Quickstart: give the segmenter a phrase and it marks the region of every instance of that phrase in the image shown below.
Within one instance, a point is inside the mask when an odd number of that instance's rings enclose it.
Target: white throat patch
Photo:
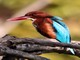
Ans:
[[[31,18],[27,18],[33,21],[37,20],[32,18]]]

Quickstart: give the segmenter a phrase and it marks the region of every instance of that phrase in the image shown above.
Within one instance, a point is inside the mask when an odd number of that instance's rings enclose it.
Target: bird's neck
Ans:
[[[36,18],[35,22],[34,20],[33,23],[34,24],[39,24],[43,22],[44,20],[44,18]]]
[[[39,26],[43,24],[44,25],[46,23],[52,24],[52,20],[49,18],[37,18],[33,23],[33,25]]]

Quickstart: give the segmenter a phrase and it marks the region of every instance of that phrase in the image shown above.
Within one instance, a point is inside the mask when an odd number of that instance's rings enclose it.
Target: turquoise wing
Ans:
[[[56,36],[57,38],[56,39],[61,42],[64,43],[70,43],[71,39],[70,38],[70,33],[68,28],[65,23],[64,23],[60,20],[63,20],[61,18],[56,16],[55,18],[55,16],[52,18],[51,19],[53,22],[53,27],[55,28],[56,32]]]
[[[57,16],[55,16],[52,18],[50,19],[58,23],[62,26],[69,32],[69,30],[65,23],[64,23],[60,20],[64,20],[63,19]]]
[[[56,38],[59,42],[66,43],[70,43],[71,42],[71,38],[69,30],[65,23],[64,23],[60,20],[62,20],[62,18],[55,16],[52,18],[50,19],[54,22],[53,23],[52,25],[55,30],[56,34]],[[75,54],[73,49],[71,48],[68,49],[73,53],[71,54]]]

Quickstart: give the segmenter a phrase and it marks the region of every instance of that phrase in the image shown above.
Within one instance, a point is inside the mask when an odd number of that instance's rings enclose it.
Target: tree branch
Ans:
[[[5,56],[5,54],[11,55],[16,57],[20,57],[23,58],[21,57],[33,60],[50,60],[48,59],[37,55],[39,55],[45,53],[55,52],[61,54],[66,54],[73,55],[71,52],[61,48],[62,47],[66,47],[73,48],[75,52],[75,56],[76,56],[80,57],[80,49],[79,51],[80,47],[80,42],[79,41],[75,42],[77,41],[73,41],[71,42],[73,43],[69,44],[60,43],[54,40],[52,41],[49,39],[39,39],[25,38],[18,38],[14,36],[10,36],[8,35],[4,36],[4,37],[0,39],[0,51],[2,54],[3,52]]]
[[[80,49],[80,41],[72,41],[71,44],[69,44],[62,43],[55,41],[55,38],[54,40],[53,38],[54,41],[50,41],[50,39],[42,39],[30,38],[18,38],[14,36],[5,36],[1,39],[0,40],[1,41],[5,42],[4,41],[6,40],[11,42],[15,44],[21,44],[26,43],[37,44],[45,46],[50,46],[54,47],[54,46],[67,47],[78,49]],[[4,40],[3,41],[3,39],[4,39]]]
[[[20,44],[22,45],[17,45],[16,48],[17,49],[19,50],[28,52],[32,54],[38,54],[36,55],[40,54],[45,53],[55,52],[61,54],[66,54],[73,55],[71,52],[64,49],[59,48],[57,47],[45,46],[33,44]],[[75,55],[76,56],[80,57],[80,51],[78,49],[74,49]],[[36,51],[37,51],[37,52],[36,53]]]
[[[0,45],[0,52],[1,52],[5,54],[9,54],[15,56],[21,57],[33,60],[49,60],[49,59],[39,56],[27,53],[26,51],[26,53],[18,50],[11,49],[7,47]]]

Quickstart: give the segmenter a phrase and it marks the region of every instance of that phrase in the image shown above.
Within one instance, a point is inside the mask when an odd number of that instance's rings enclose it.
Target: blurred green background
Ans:
[[[65,23],[67,24],[69,28],[71,33],[72,39],[77,40],[79,40],[80,38],[80,19],[79,21],[80,17],[80,0],[53,0],[50,2],[52,3],[40,10],[43,11],[44,11],[52,15],[59,16],[63,18]],[[8,18],[14,14],[19,10],[26,6],[29,6],[27,5],[31,4],[37,0],[0,0],[0,15],[1,17]],[[15,29],[14,28],[10,34],[18,37],[23,37],[38,38],[45,38],[37,32],[33,26],[32,27],[31,21],[22,21]],[[80,58],[79,58],[75,56],[65,55],[67,54],[63,55],[65,54],[50,53],[49,53],[48,54],[44,54],[41,56],[44,56],[51,59],[51,60],[55,60],[53,59],[58,60],[80,60]]]

